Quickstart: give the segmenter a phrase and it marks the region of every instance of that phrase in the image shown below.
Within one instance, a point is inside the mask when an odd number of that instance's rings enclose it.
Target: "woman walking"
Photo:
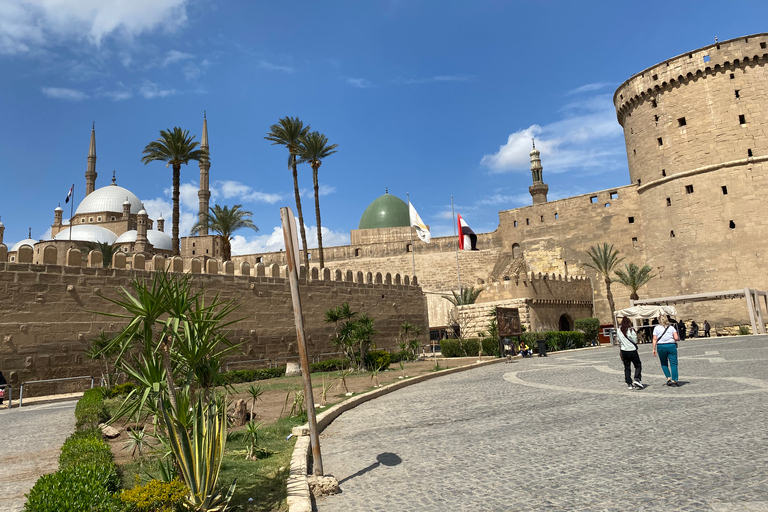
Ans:
[[[620,356],[624,365],[625,380],[629,390],[639,389],[643,389],[644,386],[641,381],[641,373],[642,365],[639,357],[637,345],[637,335],[635,331],[632,327],[632,323],[628,317],[624,317],[621,322],[618,336],[620,343]],[[631,377],[631,364],[635,367],[634,381]]]
[[[658,356],[664,373],[667,379],[667,386],[678,387],[677,341],[679,340],[679,336],[674,326],[670,325],[668,318],[665,315],[660,318],[661,323],[654,328],[653,335],[653,355]]]

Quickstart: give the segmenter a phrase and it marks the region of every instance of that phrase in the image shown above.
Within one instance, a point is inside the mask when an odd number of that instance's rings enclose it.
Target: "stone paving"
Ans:
[[[75,400],[64,402],[36,405],[27,405],[26,399],[22,408],[15,407],[9,411],[4,405],[0,412],[0,512],[14,512],[21,511],[26,500],[24,494],[28,492],[40,476],[57,470],[60,449],[64,441],[74,430],[75,417],[74,416]]]
[[[493,365],[428,381],[378,398],[340,416],[321,436],[325,473],[337,476],[343,493],[318,501],[318,511],[499,511],[514,510],[643,511],[768,511],[768,336],[685,340],[679,345],[680,388],[667,387],[657,358],[653,358],[650,345],[640,345],[645,390],[627,391],[617,348],[608,347],[561,353]]]

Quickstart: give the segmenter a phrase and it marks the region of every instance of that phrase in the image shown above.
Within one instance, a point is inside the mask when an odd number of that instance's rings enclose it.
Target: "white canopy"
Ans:
[[[643,305],[641,306],[636,306],[624,309],[614,312],[615,318],[628,317],[631,319],[650,319],[657,318],[663,315],[675,317],[677,314],[675,307],[671,306],[649,305]]]

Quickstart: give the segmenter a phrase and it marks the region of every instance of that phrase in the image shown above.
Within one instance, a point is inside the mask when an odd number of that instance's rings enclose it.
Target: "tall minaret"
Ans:
[[[0,223],[0,244],[3,244],[3,242],[5,227],[1,220]]]
[[[90,144],[89,153],[87,160],[87,169],[85,174],[86,184],[85,197],[95,190],[95,184],[97,176],[96,169],[95,131],[95,122],[93,122]]]
[[[210,160],[207,155],[199,161],[200,175],[200,184],[198,193],[199,201],[199,222],[205,223],[205,215],[209,210],[209,200],[210,196],[209,185],[209,178]],[[207,153],[209,150],[207,118],[204,110],[204,121],[200,149]],[[206,226],[199,231],[199,235],[208,235],[208,230]]]
[[[547,198],[548,186],[543,181],[542,173],[543,169],[541,164],[540,153],[535,147],[535,141],[532,137],[533,148],[529,155],[530,155],[531,166],[530,167],[532,174],[533,185],[529,187],[529,191],[532,197],[532,201],[534,205],[538,204],[547,203]]]

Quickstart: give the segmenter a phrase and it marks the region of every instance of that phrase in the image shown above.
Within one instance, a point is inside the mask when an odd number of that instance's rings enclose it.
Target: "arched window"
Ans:
[[[522,253],[521,246],[517,243],[513,243],[512,248],[513,258],[519,258]]]
[[[559,323],[559,331],[571,331],[573,328],[573,324],[572,320],[569,315],[565,314],[560,316]]]

